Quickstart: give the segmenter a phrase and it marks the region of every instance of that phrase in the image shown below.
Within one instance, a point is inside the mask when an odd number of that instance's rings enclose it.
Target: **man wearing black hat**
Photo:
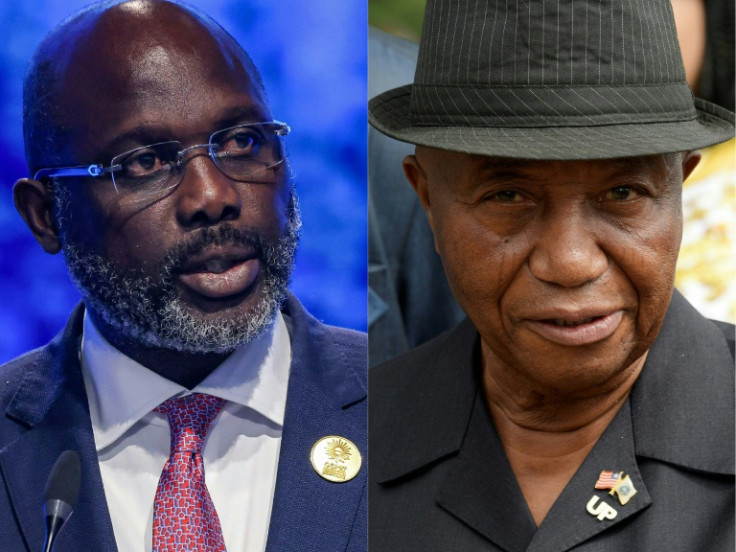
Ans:
[[[371,124],[389,136],[418,145],[415,154],[404,159],[404,170],[427,214],[450,287],[468,319],[455,330],[372,372],[369,434],[372,448],[370,550],[502,550],[506,551],[679,550],[734,550],[734,327],[702,318],[672,287],[682,228],[681,183],[699,162],[698,149],[733,137],[733,113],[692,97],[685,78],[668,0],[540,3],[428,1],[414,84],[388,91],[370,101]]]

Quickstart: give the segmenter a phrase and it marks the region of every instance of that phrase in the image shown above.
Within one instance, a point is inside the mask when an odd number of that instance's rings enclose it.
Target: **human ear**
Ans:
[[[434,237],[435,250],[439,253],[432,212],[426,172],[415,155],[408,155],[403,160],[403,169],[406,177],[414,189],[427,216],[428,222]]]
[[[430,226],[433,228],[433,222],[431,209],[431,205],[427,183],[426,173],[415,155],[409,155],[404,158],[402,163],[405,176],[417,194],[420,202],[427,215]]]
[[[697,166],[701,159],[701,154],[698,150],[694,150],[687,152],[682,153],[682,164],[683,182],[685,181]]]
[[[50,191],[42,182],[32,179],[24,178],[17,181],[13,188],[14,201],[16,208],[38,242],[47,253],[56,254],[61,250],[61,243],[56,222],[53,213],[53,203]]]

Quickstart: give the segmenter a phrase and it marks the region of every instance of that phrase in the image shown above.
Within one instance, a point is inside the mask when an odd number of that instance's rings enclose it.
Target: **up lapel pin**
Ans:
[[[626,505],[633,497],[637,492],[629,475],[624,475],[623,472],[604,471],[601,472],[595,485],[595,489],[610,490],[609,495],[616,495],[621,505]],[[615,519],[618,511],[597,496],[593,495],[586,505],[586,510],[592,515],[596,516],[599,521]]]
[[[360,451],[354,443],[345,437],[331,435],[319,439],[311,449],[310,458],[312,466],[321,477],[331,482],[342,483],[353,479],[359,472],[362,462]]]

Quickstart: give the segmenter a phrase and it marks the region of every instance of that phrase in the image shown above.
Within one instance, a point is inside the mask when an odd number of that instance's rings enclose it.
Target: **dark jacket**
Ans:
[[[608,551],[733,552],[734,546],[734,326],[707,321],[676,292],[659,335],[651,348],[644,367],[629,398],[561,494],[538,529],[533,522],[490,417],[480,387],[479,336],[469,321],[409,354],[371,371],[371,404],[369,426],[373,460],[370,470],[370,552],[494,551],[519,552]],[[593,489],[602,470],[623,471],[630,476],[637,493],[626,506],[603,490]],[[594,495],[618,511],[614,519],[600,521],[585,508]]]

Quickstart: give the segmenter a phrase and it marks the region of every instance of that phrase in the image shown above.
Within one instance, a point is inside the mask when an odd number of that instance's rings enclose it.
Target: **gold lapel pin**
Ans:
[[[342,483],[353,479],[359,472],[362,462],[362,458],[360,452],[355,444],[345,437],[330,435],[320,439],[313,445],[310,455],[310,460],[313,468],[321,477],[331,482]]]
[[[585,506],[588,513],[596,517],[600,521],[615,519],[618,512],[606,502],[602,500],[597,496],[593,495]]]

